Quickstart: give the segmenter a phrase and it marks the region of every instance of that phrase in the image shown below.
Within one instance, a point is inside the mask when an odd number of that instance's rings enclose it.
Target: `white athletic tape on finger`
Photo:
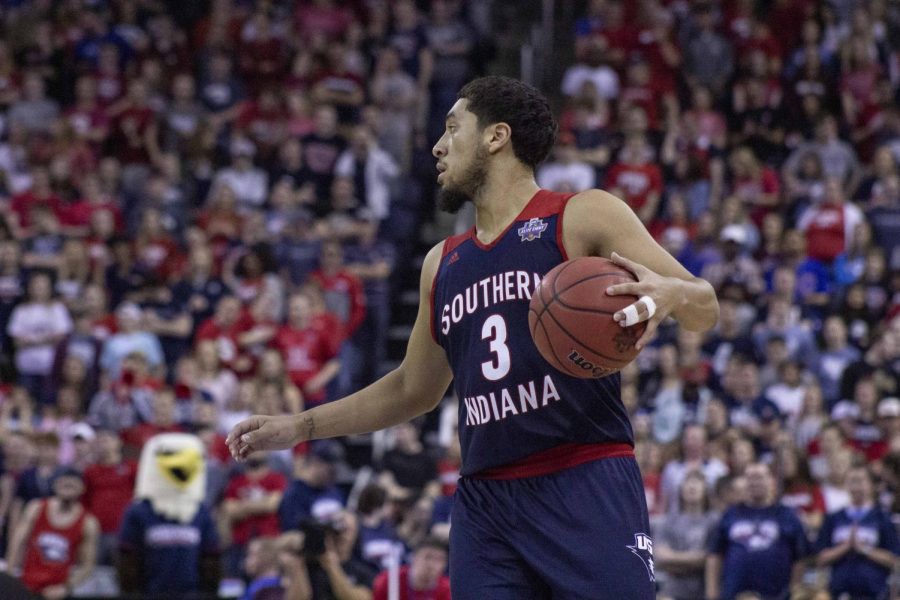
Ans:
[[[623,309],[623,313],[625,316],[624,326],[632,326],[638,322],[638,310],[635,304],[631,304]]]
[[[639,302],[643,302],[647,308],[648,314],[647,320],[652,319],[655,314],[657,307],[655,302],[650,296],[646,295],[640,297]]]

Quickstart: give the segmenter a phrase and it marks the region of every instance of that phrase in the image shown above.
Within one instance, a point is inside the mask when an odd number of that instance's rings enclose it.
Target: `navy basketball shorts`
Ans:
[[[655,596],[654,570],[648,515],[640,471],[632,455],[599,459],[547,475],[519,479],[489,480],[466,477],[460,480],[451,516],[450,553],[450,572],[453,600],[653,600]]]

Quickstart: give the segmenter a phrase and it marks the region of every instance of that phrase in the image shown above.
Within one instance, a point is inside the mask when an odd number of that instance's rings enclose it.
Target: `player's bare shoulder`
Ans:
[[[616,239],[643,230],[638,217],[624,201],[603,190],[591,189],[579,193],[570,198],[566,204],[563,216],[563,238],[569,258],[584,256],[609,256],[609,250]]]

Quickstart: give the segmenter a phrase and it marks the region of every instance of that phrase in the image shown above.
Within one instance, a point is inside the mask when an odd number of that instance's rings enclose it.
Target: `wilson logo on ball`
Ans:
[[[574,364],[581,369],[592,373],[594,377],[601,377],[606,375],[611,370],[600,366],[596,366],[591,362],[587,360],[581,355],[573,349],[567,358]]]
[[[613,341],[617,352],[623,353],[633,348],[637,340],[637,332],[632,328],[624,328],[614,336]]]

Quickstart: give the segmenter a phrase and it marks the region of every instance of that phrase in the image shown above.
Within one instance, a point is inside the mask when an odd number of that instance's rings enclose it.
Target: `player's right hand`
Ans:
[[[226,443],[233,458],[238,461],[242,461],[255,451],[288,449],[300,442],[300,436],[297,415],[270,416],[262,415],[254,415],[237,424],[227,436]]]

